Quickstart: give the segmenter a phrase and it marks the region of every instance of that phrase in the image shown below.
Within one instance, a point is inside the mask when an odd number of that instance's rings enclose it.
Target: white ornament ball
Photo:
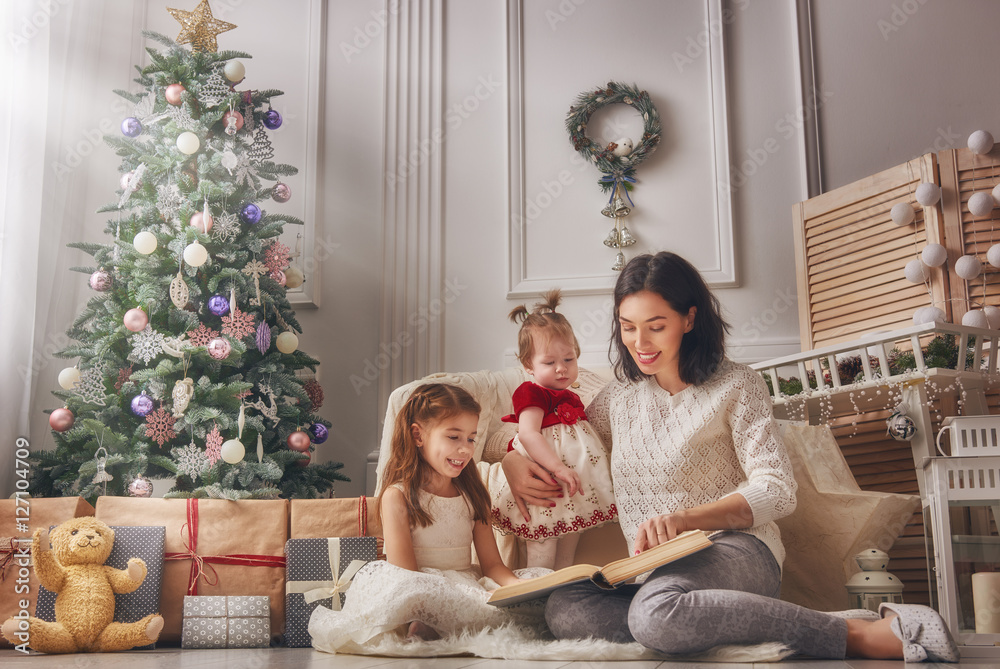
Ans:
[[[224,74],[227,80],[231,82],[237,83],[241,81],[245,78],[245,66],[239,61],[229,60],[224,67]]]
[[[988,250],[986,256],[987,260],[992,267],[1000,268],[1000,244],[993,244]]]
[[[964,255],[955,262],[955,273],[960,277],[966,280],[971,280],[976,278],[980,273],[982,268],[981,261],[975,255]]]
[[[925,315],[928,307],[920,307],[914,311],[912,318],[913,325],[920,325],[926,322],[928,322]]]
[[[941,188],[936,184],[929,182],[924,182],[917,187],[915,193],[915,199],[923,206],[933,206],[941,199]]]
[[[295,266],[291,266],[284,270],[286,281],[286,288],[297,288],[304,284],[304,275],[301,269]]]
[[[227,464],[236,464],[242,461],[245,455],[245,448],[239,440],[233,439],[224,442],[221,447],[220,452],[221,457]]]
[[[80,381],[80,372],[77,367],[63,369],[58,376],[58,382],[61,387],[66,390],[70,390]]]
[[[915,258],[907,263],[904,269],[904,275],[906,279],[914,283],[922,283],[929,277],[928,269],[919,258]]]
[[[293,332],[287,331],[277,336],[276,345],[280,352],[287,354],[293,353],[298,348],[298,338]]]
[[[184,260],[189,266],[196,267],[202,266],[208,260],[208,252],[206,248],[198,242],[193,242],[184,249],[183,256]]]
[[[943,323],[947,321],[945,312],[939,308],[931,306],[932,307],[926,307],[925,318],[925,322],[939,322]]]
[[[200,147],[200,140],[197,135],[189,131],[181,133],[177,138],[176,143],[177,148],[184,154],[189,155],[196,153]]]
[[[148,255],[154,252],[157,247],[157,239],[154,234],[148,231],[141,231],[133,238],[133,244],[137,252],[144,255]]]
[[[990,153],[993,147],[994,142],[994,138],[989,132],[982,130],[977,130],[970,135],[967,142],[968,148],[976,154],[983,155]]]
[[[928,243],[921,252],[921,258],[924,264],[930,267],[936,267],[941,265],[947,261],[947,251],[943,245],[935,243]]]
[[[965,326],[985,329],[989,327],[988,319],[986,315],[982,310],[977,309],[975,310],[971,310],[965,313],[962,318],[962,325]]]
[[[894,223],[900,226],[903,226],[912,223],[915,217],[915,212],[911,204],[907,203],[898,203],[891,208],[890,216]]]
[[[983,311],[986,316],[990,329],[1000,329],[1000,307],[991,305],[983,307]]]
[[[992,190],[991,194],[994,200],[996,206],[1000,206],[1000,183],[998,183]]]
[[[977,217],[981,217],[989,215],[992,211],[995,205],[994,199],[991,194],[984,192],[973,193],[968,202],[968,206],[970,213]]]

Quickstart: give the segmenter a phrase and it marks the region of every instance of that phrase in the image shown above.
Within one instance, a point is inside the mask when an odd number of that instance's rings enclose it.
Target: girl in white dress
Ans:
[[[531,314],[524,306],[516,307],[509,316],[515,323],[520,322],[518,359],[535,381],[522,383],[512,395],[514,412],[501,420],[518,423],[518,431],[509,447],[545,468],[563,487],[562,499],[544,508],[533,509],[531,516],[522,514],[506,482],[496,487],[493,496],[494,523],[503,532],[514,534],[527,541],[527,566],[559,569],[573,564],[580,532],[614,520],[617,516],[607,452],[600,438],[588,422],[582,401],[570,388],[577,380],[580,348],[570,323],[556,308],[560,301],[560,290],[548,292]]]
[[[377,502],[384,532],[386,561],[370,562],[355,575],[341,612],[320,606],[312,614],[308,628],[315,648],[329,652],[366,653],[380,644],[387,633],[429,640],[454,632],[498,626],[513,620],[529,618],[538,623],[542,614],[541,606],[500,608],[486,604],[491,590],[522,580],[502,563],[490,522],[489,496],[472,461],[480,406],[464,389],[444,384],[430,384],[416,388],[395,419],[391,455],[384,471],[384,488]],[[479,559],[479,569],[472,564],[472,545]]]

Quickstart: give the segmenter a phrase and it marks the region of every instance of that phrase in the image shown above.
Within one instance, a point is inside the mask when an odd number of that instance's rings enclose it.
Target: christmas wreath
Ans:
[[[626,191],[631,191],[636,180],[634,174],[635,168],[651,154],[659,142],[661,135],[661,127],[659,115],[647,92],[636,87],[616,82],[608,82],[605,87],[579,95],[567,114],[566,125],[574,148],[597,167],[604,174],[598,182],[606,193],[610,189],[613,195],[619,185]],[[605,146],[596,145],[586,134],[587,124],[594,112],[606,106],[622,102],[636,109],[642,117],[644,126],[642,138],[635,142],[628,137]]]

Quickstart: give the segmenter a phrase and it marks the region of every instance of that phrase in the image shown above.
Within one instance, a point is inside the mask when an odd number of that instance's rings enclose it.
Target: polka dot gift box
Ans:
[[[307,647],[311,645],[311,637],[308,632],[308,623],[313,610],[322,605],[335,610],[340,610],[354,574],[365,564],[376,559],[376,538],[371,536],[364,537],[288,539],[285,548],[286,556],[285,645],[292,647]]]
[[[117,569],[127,569],[129,557],[140,557],[147,565],[147,575],[138,589],[130,593],[116,593],[114,621],[125,623],[137,621],[150,614],[160,613],[160,596],[164,562],[165,528],[161,526],[110,526],[115,533],[113,548],[105,564]],[[55,610],[56,594],[39,585],[36,614],[42,620],[55,621]],[[155,648],[155,643],[145,646],[137,647],[133,650]]]
[[[183,605],[182,648],[188,649],[251,648],[269,647],[270,643],[269,600],[268,596],[185,596]]]

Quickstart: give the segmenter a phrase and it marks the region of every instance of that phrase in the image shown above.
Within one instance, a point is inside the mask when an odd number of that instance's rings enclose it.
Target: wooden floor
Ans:
[[[643,661],[617,662],[533,662],[518,660],[495,660],[470,657],[411,659],[326,654],[311,649],[283,648],[236,650],[183,650],[178,647],[148,651],[108,654],[83,654],[67,656],[25,655],[13,650],[0,650],[0,666],[5,668],[20,665],[34,669],[81,669],[91,667],[95,669],[123,669],[137,667],[144,669],[231,667],[242,669],[316,669],[322,667],[341,669],[460,669],[466,668],[493,669],[504,667],[548,669],[752,669],[750,664],[726,664]],[[789,660],[776,664],[754,664],[759,669],[902,669],[906,667],[961,667],[994,668],[1000,666],[1000,657],[987,659],[973,658],[963,660],[960,665],[931,664],[907,665],[901,661],[855,660],[840,661],[820,660]]]

